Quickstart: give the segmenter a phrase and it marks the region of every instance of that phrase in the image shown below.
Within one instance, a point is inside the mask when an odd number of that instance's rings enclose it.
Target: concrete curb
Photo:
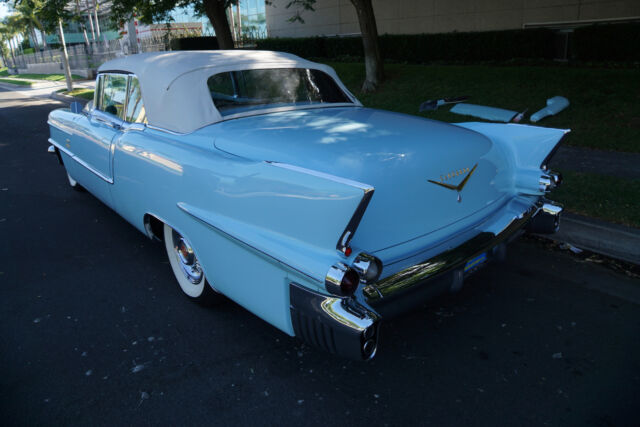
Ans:
[[[78,102],[84,105],[89,101],[87,100],[79,97],[75,97],[67,95],[64,95],[55,91],[51,93],[50,98],[67,103]]]
[[[632,228],[574,214],[565,213],[561,220],[560,230],[556,234],[540,236],[556,241],[567,243],[579,248],[584,249],[610,257],[638,265],[640,265],[640,229]]]

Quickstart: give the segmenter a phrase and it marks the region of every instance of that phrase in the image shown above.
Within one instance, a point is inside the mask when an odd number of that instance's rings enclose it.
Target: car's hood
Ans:
[[[374,187],[375,192],[352,243],[365,250],[376,251],[414,239],[470,216],[501,198],[508,186],[509,174],[503,157],[488,138],[476,132],[453,125],[412,116],[365,108],[327,108],[322,109],[285,112],[232,120],[215,125],[215,146],[220,150],[250,159],[282,162],[365,183]],[[460,192],[429,180],[453,186],[459,185],[468,175],[468,180]]]

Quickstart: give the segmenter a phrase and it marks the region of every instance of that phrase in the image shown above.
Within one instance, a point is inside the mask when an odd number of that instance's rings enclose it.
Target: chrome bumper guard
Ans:
[[[404,313],[421,304],[429,298],[450,290],[456,290],[461,287],[465,276],[476,270],[465,267],[469,261],[482,254],[486,254],[486,262],[504,257],[507,244],[526,230],[534,232],[550,232],[557,231],[562,208],[559,204],[544,200],[511,220],[499,233],[482,232],[459,246],[404,269],[373,284],[361,286],[354,296],[349,298],[319,294],[295,283],[290,283],[291,319],[296,336],[311,344],[349,359],[368,360],[375,355],[378,343],[378,332],[380,320]]]

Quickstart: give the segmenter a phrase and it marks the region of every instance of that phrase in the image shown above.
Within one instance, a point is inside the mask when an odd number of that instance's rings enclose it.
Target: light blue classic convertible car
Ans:
[[[554,233],[563,207],[545,199],[545,194],[560,183],[561,177],[546,168],[550,157],[567,131],[514,124],[474,123],[448,124],[412,116],[365,108],[347,89],[330,67],[276,51],[236,51],[143,53],[107,62],[99,68],[94,101],[84,108],[58,109],[49,114],[51,152],[58,154],[72,187],[87,189],[150,238],[164,241],[171,267],[184,294],[197,302],[212,302],[224,295],[288,334],[345,357],[366,360],[376,355],[380,321],[411,309],[431,295],[460,288],[465,277],[490,260],[504,258],[506,244],[523,232]]]

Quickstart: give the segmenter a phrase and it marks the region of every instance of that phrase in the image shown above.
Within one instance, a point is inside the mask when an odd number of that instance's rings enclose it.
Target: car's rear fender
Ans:
[[[328,269],[339,260],[347,262],[347,258],[336,250],[336,245],[365,194],[362,185],[264,162],[250,161],[218,151],[192,135],[178,138],[148,129],[143,132],[129,132],[117,142],[114,156],[114,177],[113,194],[117,212],[145,232],[144,217],[151,214],[178,230],[187,238],[198,255],[207,276],[214,287],[243,306],[286,332],[292,333],[289,312],[289,282],[293,280],[317,291],[325,292],[324,282]]]
[[[539,195],[545,194],[538,185],[542,172],[547,173],[550,159],[557,149],[564,136],[569,133],[570,129],[559,129],[517,124],[508,124],[477,122],[469,122],[467,123],[458,123],[457,125],[480,133],[492,140],[497,147],[507,154],[508,166],[513,172],[513,190],[514,194]]]

